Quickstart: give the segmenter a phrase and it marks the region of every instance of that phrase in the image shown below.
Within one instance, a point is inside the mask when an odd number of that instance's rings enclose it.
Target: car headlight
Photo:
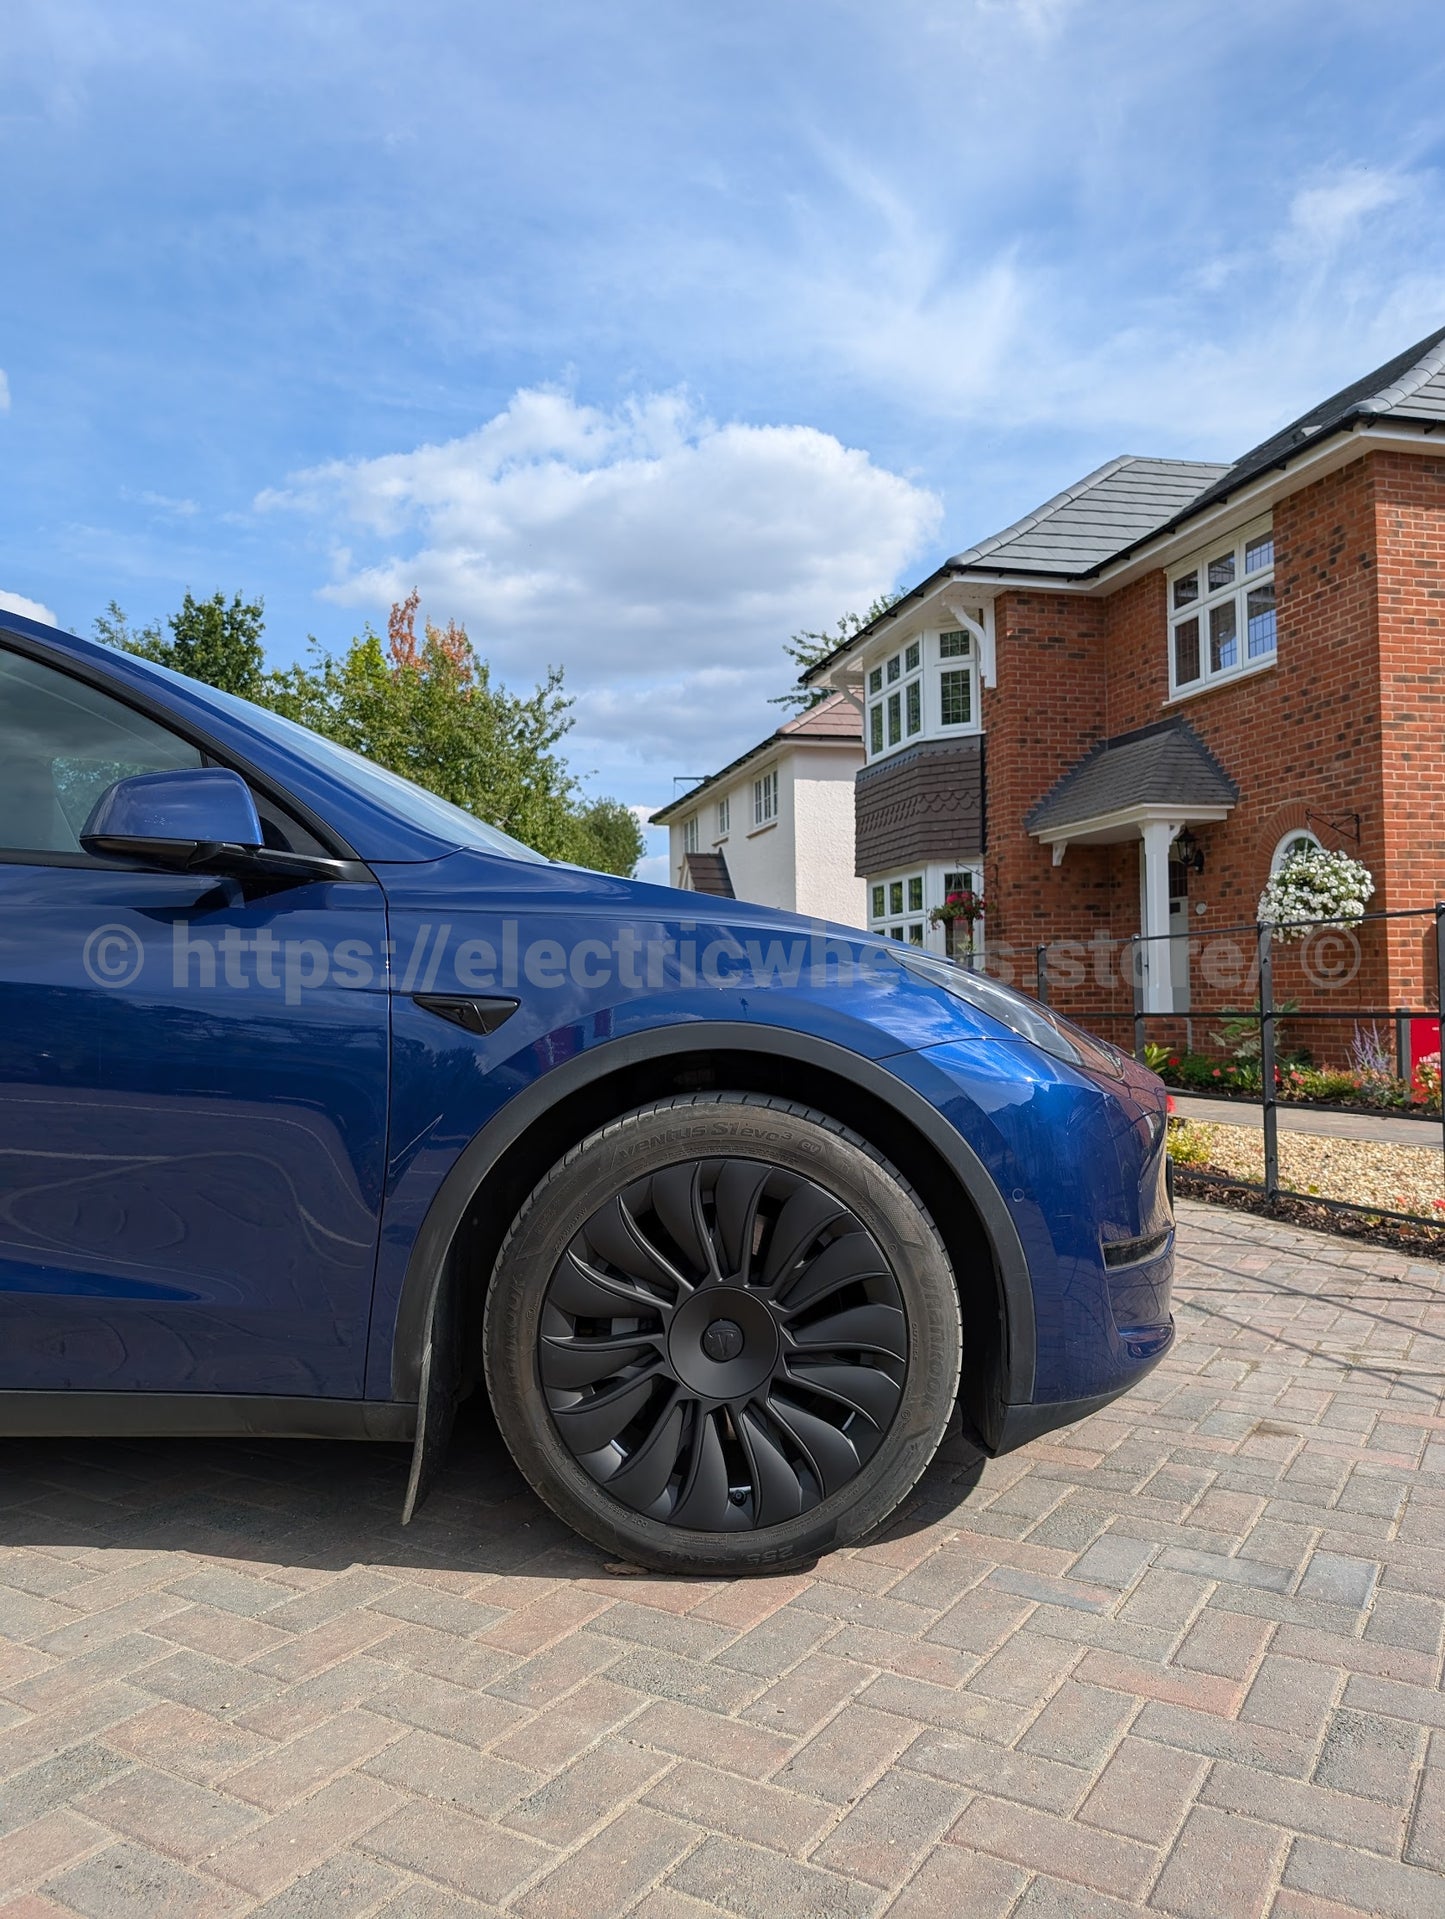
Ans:
[[[1123,1075],[1122,1056],[1113,1048],[1066,1022],[1040,1003],[1003,985],[988,975],[967,970],[954,963],[911,949],[893,954],[900,967],[996,1019],[1020,1037],[1054,1057],[1074,1066],[1089,1066],[1120,1079]]]

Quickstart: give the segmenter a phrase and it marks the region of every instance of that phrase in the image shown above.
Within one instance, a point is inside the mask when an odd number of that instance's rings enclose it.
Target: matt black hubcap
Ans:
[[[592,1215],[570,1244],[547,1284],[539,1337],[539,1372],[555,1428],[580,1466],[622,1504],[665,1523],[700,1531],[746,1530],[795,1518],[852,1481],[876,1450],[897,1411],[909,1355],[900,1289],[877,1242],[845,1204],[808,1179],[752,1160],[713,1158],[676,1164],[632,1184]]]

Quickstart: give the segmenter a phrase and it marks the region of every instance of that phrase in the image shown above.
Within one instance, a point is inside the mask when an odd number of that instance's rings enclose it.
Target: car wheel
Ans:
[[[518,1466],[551,1510],[612,1555],[657,1568],[733,1574],[782,1568],[874,1531],[916,1483],[936,1451],[956,1401],[961,1363],[960,1299],[945,1250],[927,1211],[899,1173],[861,1137],[813,1109],[764,1096],[715,1092],[664,1100],[612,1122],[569,1152],[529,1195],[498,1256],[484,1316],[485,1372],[497,1421]]]

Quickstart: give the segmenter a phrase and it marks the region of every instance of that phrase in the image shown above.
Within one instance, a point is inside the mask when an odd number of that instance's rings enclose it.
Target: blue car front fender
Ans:
[[[1013,1214],[979,1153],[931,1102],[922,1086],[911,1084],[890,1068],[910,1062],[910,1076],[927,1082],[937,1073],[921,1055],[898,1055],[886,1061],[871,1060],[833,1042],[793,1030],[742,1020],[688,1020],[636,1031],[592,1045],[562,1060],[518,1091],[458,1150],[414,1228],[398,1236],[410,1250],[391,1297],[384,1297],[385,1273],[380,1276],[375,1318],[392,1330],[375,1348],[391,1357],[386,1375],[372,1383],[384,1396],[414,1402],[418,1396],[430,1322],[448,1251],[474,1199],[504,1154],[549,1113],[595,1083],[647,1061],[660,1061],[681,1051],[793,1059],[839,1078],[883,1105],[928,1142],[956,1179],[989,1234],[1004,1332],[1002,1396],[1012,1403],[1032,1397],[1035,1367],[1034,1301],[1028,1265]],[[417,1008],[413,1018],[441,1025]],[[411,1020],[399,1004],[399,1021],[410,1026]],[[464,1038],[452,1030],[448,1046]]]

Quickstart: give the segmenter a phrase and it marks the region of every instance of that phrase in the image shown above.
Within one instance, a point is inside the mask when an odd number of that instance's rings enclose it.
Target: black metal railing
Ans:
[[[1132,1009],[1070,1004],[1064,1009],[1075,1022],[1118,1041],[1121,1022],[1132,1029],[1133,1054],[1143,1061],[1151,1026],[1178,1028],[1183,1019],[1200,1017],[1257,1024],[1264,1163],[1264,1182],[1194,1171],[1189,1177],[1262,1192],[1267,1200],[1291,1199],[1337,1211],[1445,1228],[1445,1217],[1399,1212],[1372,1202],[1340,1199],[1293,1190],[1281,1182],[1279,1156],[1279,1107],[1279,1092],[1277,1035],[1283,1019],[1309,1026],[1317,1022],[1369,1022],[1374,1032],[1382,1021],[1394,1026],[1397,1074],[1408,1081],[1413,1068],[1406,1037],[1414,1020],[1440,1020],[1441,983],[1445,981],[1445,901],[1431,907],[1363,915],[1356,920],[1318,919],[1272,923],[1246,922],[1201,933],[1138,934],[1117,943],[1129,954],[1128,973],[1133,995]],[[1276,993],[1275,942],[1280,931],[1306,937],[1313,931],[1345,931],[1357,940],[1365,928],[1406,920],[1432,921],[1437,1003],[1434,1007],[1281,1004]],[[1253,951],[1249,975],[1258,990],[1256,1003],[1247,1007],[1211,1006],[1201,1011],[1147,1010],[1150,963],[1158,949],[1170,956],[1180,941],[1192,947],[1233,937]],[[1035,948],[1035,984],[1038,997],[1047,1005],[1055,999],[1049,956],[1063,946],[1081,947],[1083,942],[1054,940]],[[1441,1111],[1442,1188],[1445,1192],[1445,1104]]]

